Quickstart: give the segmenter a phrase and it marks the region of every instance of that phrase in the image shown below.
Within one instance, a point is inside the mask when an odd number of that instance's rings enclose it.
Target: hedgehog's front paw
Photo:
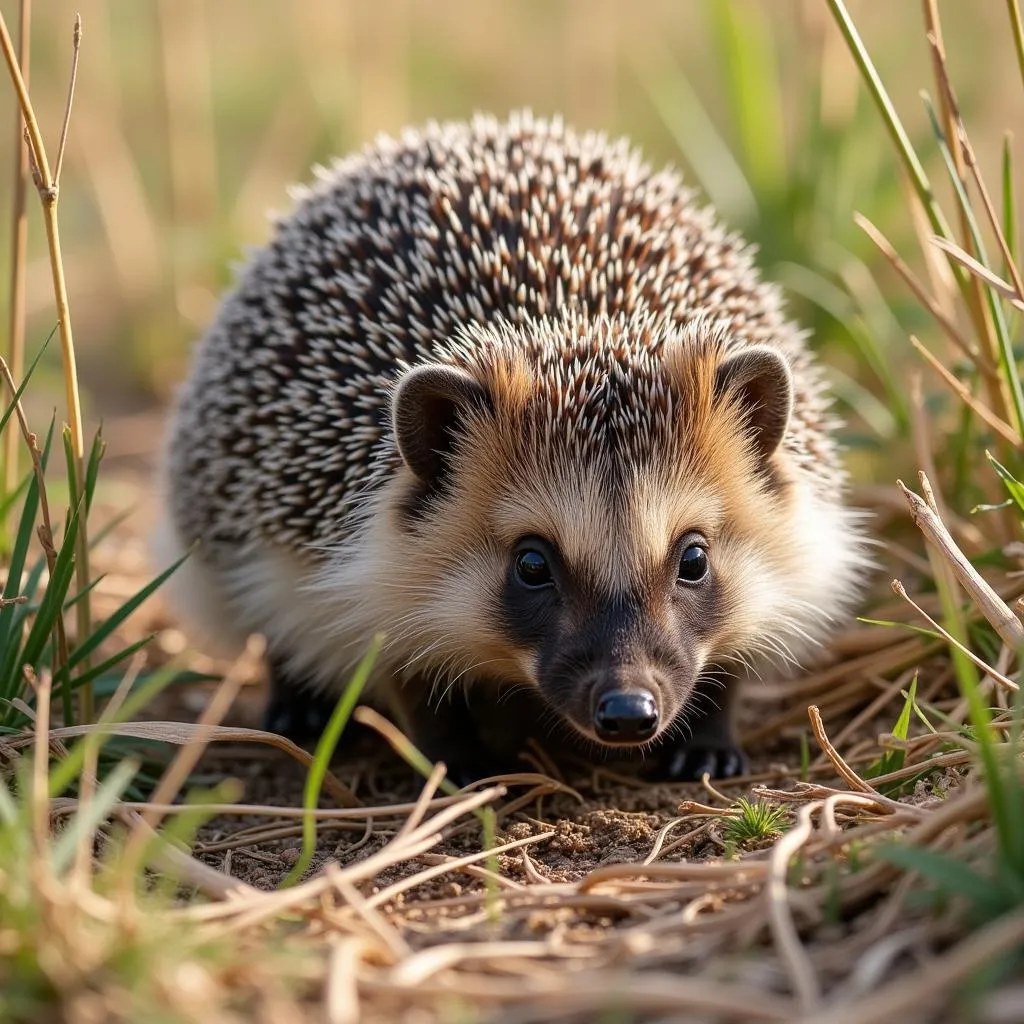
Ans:
[[[732,741],[707,742],[697,739],[674,749],[665,756],[657,773],[659,777],[669,781],[699,781],[706,773],[712,778],[729,778],[741,775],[747,771],[749,763],[744,751]]]

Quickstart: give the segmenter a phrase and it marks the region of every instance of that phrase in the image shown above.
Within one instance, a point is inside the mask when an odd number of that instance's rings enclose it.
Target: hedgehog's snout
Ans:
[[[663,723],[662,681],[658,673],[644,664],[621,664],[595,673],[584,682],[584,688],[589,689],[590,729],[599,741],[611,745],[632,745],[644,743],[654,738],[659,732]]]
[[[608,743],[638,743],[652,738],[657,731],[660,718],[658,703],[653,694],[647,689],[627,690],[616,689],[604,692],[596,702],[593,719],[594,729],[599,739]]]

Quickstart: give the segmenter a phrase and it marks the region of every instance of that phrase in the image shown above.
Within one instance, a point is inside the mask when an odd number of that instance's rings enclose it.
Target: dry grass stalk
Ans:
[[[69,739],[97,733],[183,745],[194,742],[201,728],[193,723],[153,721],[66,727],[51,730],[51,737],[55,739]],[[312,764],[312,755],[284,737],[254,729],[225,726],[208,726],[201,730],[208,741],[239,743],[260,743],[279,749],[307,767]],[[350,788],[329,771],[324,779],[324,790],[343,807],[359,807],[361,803]],[[148,807],[173,809],[174,805],[158,801],[148,801]],[[9,742],[14,749],[27,742],[17,738]],[[226,813],[223,809],[217,813]]]
[[[985,405],[972,395],[968,386],[964,384],[935,357],[920,341],[916,336],[910,335],[910,342],[916,350],[962,402],[966,405],[982,420],[1010,444],[1018,446],[1024,444],[1024,440],[1014,428],[1002,420]]]
[[[26,202],[29,173],[28,149],[22,143],[23,123],[20,107],[16,102],[14,124],[14,165],[11,214],[11,273],[9,305],[7,361],[14,380],[20,381],[25,371],[26,290],[27,249],[28,236]],[[31,0],[20,0],[19,13],[17,60],[24,80],[28,83],[30,75]],[[4,440],[4,494],[11,494],[17,486],[19,474],[19,444],[15,432],[11,429]]]
[[[993,679],[1008,690],[1015,692],[1019,689],[1018,684],[1004,675],[989,666],[927,613],[910,597],[901,581],[894,579],[891,584],[893,591],[915,609],[930,626],[944,637],[950,645],[954,647],[974,664],[985,672]]]
[[[963,335],[950,315],[943,310],[939,303],[927,290],[924,285],[900,256],[890,242],[874,224],[860,213],[854,213],[854,221],[869,237],[892,267],[908,286],[918,300],[942,328],[949,340],[960,352],[989,374],[995,374],[995,368],[983,360],[981,354],[973,343]]]
[[[901,480],[898,484],[906,499],[914,523],[922,532],[929,544],[937,550],[956,576],[963,587],[971,594],[982,613],[1006,644],[1016,651],[1024,647],[1024,625],[990,585],[974,568],[955,542],[935,509],[921,497],[907,488]],[[927,478],[922,472],[921,479],[922,488],[931,489]]]
[[[38,123],[4,18],[0,13],[0,44],[25,122],[31,169],[42,207],[63,358],[68,417],[74,461],[73,469],[76,491],[80,497],[84,492],[86,456],[75,350],[67,288],[61,249],[58,216],[59,178],[52,173]],[[91,632],[89,588],[89,553],[86,515],[83,507],[77,537],[76,575],[78,590],[76,606],[77,640],[81,644]],[[81,18],[76,16],[73,35],[73,55],[68,97],[61,132],[57,168],[62,160],[70,116],[81,41]],[[80,716],[85,722],[95,718],[91,685],[79,689]]]

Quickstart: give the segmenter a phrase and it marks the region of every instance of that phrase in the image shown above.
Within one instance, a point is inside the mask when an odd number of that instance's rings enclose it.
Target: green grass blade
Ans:
[[[22,499],[35,473],[31,472],[24,476],[16,487],[0,501],[0,521],[6,522],[9,515],[16,504]]]
[[[136,507],[132,506],[116,514],[100,529],[90,534],[89,541],[90,549],[94,548],[106,539],[136,511]]]
[[[757,222],[759,215],[757,199],[738,162],[682,70],[674,66],[667,72],[657,75],[644,65],[638,69],[641,83],[664,126],[692,171],[695,179],[715,208],[730,224],[750,226]]]
[[[378,634],[373,639],[334,710],[316,748],[313,761],[307,774],[303,804],[306,811],[311,812],[316,809],[323,782],[332,756],[343,729],[351,716],[381,648],[383,636]],[[316,844],[316,819],[310,812],[303,816],[302,850],[300,856],[279,887],[287,888],[300,879],[311,863]]]
[[[1015,183],[1010,134],[1008,132],[1004,138],[1002,157],[1003,229],[1003,234],[1012,259],[1016,263],[1018,258],[1019,248],[1019,230],[1016,210],[1017,206],[1015,194]]]
[[[139,765],[131,760],[124,760],[118,763],[97,789],[92,799],[84,805],[79,804],[79,809],[68,825],[50,845],[50,859],[52,870],[59,876],[69,867],[73,860],[80,841],[90,842],[92,836],[131,783],[137,773]]]
[[[76,477],[76,460],[74,454],[70,428],[66,423],[62,429],[62,438],[65,454],[65,461],[69,499],[68,503],[70,508],[75,509],[79,507],[79,496]]]
[[[1007,6],[1010,19],[1017,61],[1022,81],[1024,83],[1024,29],[1017,0],[1007,0]]]
[[[91,579],[89,585],[81,591],[77,591],[70,597],[66,600],[64,607],[65,611],[69,610],[75,606],[79,600],[83,599],[85,595],[91,593],[101,582],[107,578],[107,574],[103,574]]]
[[[952,234],[939,205],[928,178],[865,46],[842,0],[828,0],[828,4],[875,103],[879,110],[887,130],[902,160],[935,234],[952,240]],[[962,278],[962,273],[958,272],[958,277]]]
[[[777,194],[782,190],[786,177],[785,130],[779,74],[775,59],[775,45],[770,22],[759,9],[747,4],[740,10],[735,0],[712,0],[710,7],[713,31],[718,45],[719,65],[725,69],[724,82],[729,97],[728,108],[733,114],[747,178],[755,194],[761,196]]]
[[[75,563],[75,544],[79,521],[76,513],[71,518],[55,562],[54,569],[31,627],[23,649],[21,660],[24,665],[37,666],[47,642],[55,627],[58,616],[62,614],[62,609],[74,571]]]
[[[7,598],[18,596],[28,552],[33,536],[40,500],[38,481],[33,472],[26,494],[8,567],[8,574],[3,596]],[[19,631],[15,632],[15,624],[21,621],[18,606],[13,604],[0,609],[0,654],[3,660],[0,669],[0,696],[9,700],[21,693],[23,681],[19,668]],[[55,422],[52,418],[42,453],[41,462],[45,469],[51,447]],[[34,595],[34,586],[27,596]]]
[[[29,366],[22,381],[17,387],[14,395],[0,417],[0,434],[2,434],[9,420],[16,410],[17,405],[24,393],[50,341],[56,332],[56,326],[50,333]]]
[[[190,552],[187,552],[122,605],[98,627],[92,633],[85,641],[75,648],[69,658],[69,668],[73,668],[89,656],[146,600],[172,575],[189,556]]]
[[[159,832],[151,837],[142,859],[142,863],[151,863],[157,850],[172,847],[191,849],[194,845],[197,833],[214,815],[199,805],[236,803],[242,797],[244,789],[237,779],[224,779],[211,788],[191,791],[186,795],[184,802],[186,809],[178,812],[165,822]],[[152,883],[140,877],[139,882],[152,887],[152,893],[160,903],[171,902],[181,881],[176,873],[165,865]]]
[[[892,735],[899,740],[906,741],[908,737],[910,724],[916,703],[917,675],[916,672],[909,689],[905,695],[905,701],[897,720],[892,729]],[[906,751],[901,749],[895,749],[886,751],[877,763],[869,768],[865,774],[869,778],[885,775],[902,769],[905,763]],[[904,783],[898,782],[892,787],[883,788],[882,792],[888,792],[889,788],[899,789]]]
[[[103,662],[72,678],[70,684],[70,689],[75,690],[89,683],[110,672],[121,663],[150,643],[155,634],[149,634],[114,654]],[[65,673],[61,673],[61,679],[65,679]]]
[[[994,457],[990,451],[986,450],[985,455],[1003,482],[1011,499],[1018,509],[1024,512],[1024,485],[1019,481]]]
[[[982,915],[988,916],[999,906],[1001,895],[993,880],[982,875],[969,866],[954,858],[925,848],[891,845],[879,847],[878,854],[880,858],[906,870],[914,872],[931,881],[947,896],[966,898]]]
[[[174,668],[174,665],[168,665],[158,673],[147,673],[136,681],[130,692],[133,694],[146,684],[154,675],[161,675],[165,672],[169,671],[173,677],[167,685],[185,686],[198,684],[219,682],[222,677],[215,674]],[[107,699],[118,689],[119,681],[115,676],[108,675],[95,681],[96,685],[94,691],[97,699]]]
[[[93,744],[98,750],[108,743],[117,739],[112,734],[97,730],[90,733],[71,748],[67,757],[52,766],[49,775],[49,792],[51,799],[63,794],[79,776],[89,744]],[[116,713],[101,719],[106,724],[114,724],[130,720],[158,694],[178,677],[179,671],[173,666],[168,666],[136,683]]]
[[[19,596],[26,557],[33,533],[39,502],[39,493],[37,480],[34,475],[29,485],[15,537],[15,542],[12,552],[3,596],[8,599]],[[4,652],[3,674],[0,678],[0,695],[9,698],[16,695],[21,686],[20,680],[12,684],[11,677],[17,653],[17,637],[13,635],[17,608],[16,604],[8,604],[0,610],[0,651]]]
[[[85,482],[86,509],[87,513],[91,510],[101,462],[106,452],[106,444],[102,437],[102,424],[95,434],[86,465]]]
[[[862,624],[902,629],[935,639],[941,639],[941,634],[927,627],[921,627],[910,623],[906,623],[892,620],[876,619],[860,616],[855,620]]]

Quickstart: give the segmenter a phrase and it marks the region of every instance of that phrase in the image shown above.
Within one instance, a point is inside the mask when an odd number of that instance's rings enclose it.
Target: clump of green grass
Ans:
[[[740,797],[731,809],[732,813],[722,818],[722,837],[726,844],[727,848],[745,850],[758,849],[770,844],[781,835],[788,821],[788,815],[785,808],[762,801]]]

